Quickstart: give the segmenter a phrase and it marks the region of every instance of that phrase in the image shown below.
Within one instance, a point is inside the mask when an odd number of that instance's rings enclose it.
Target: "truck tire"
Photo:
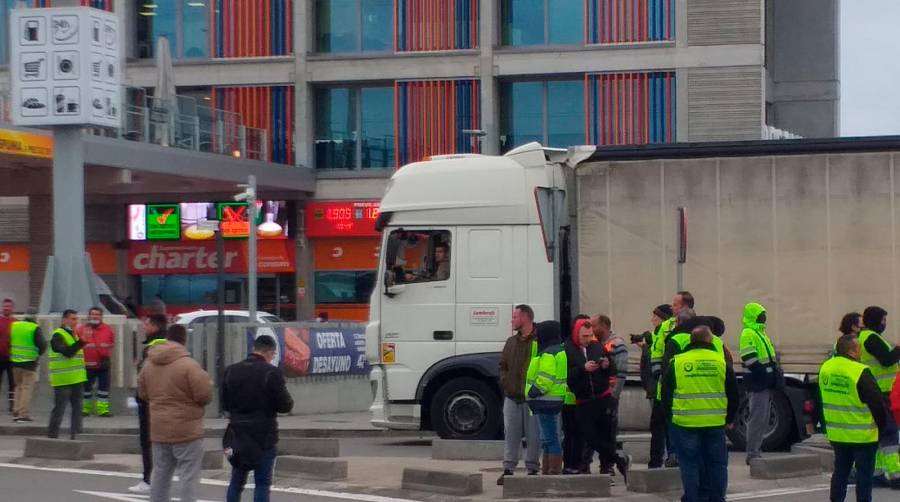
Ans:
[[[461,439],[482,440],[495,439],[500,431],[502,410],[498,393],[483,381],[468,377],[454,378],[442,385],[433,396],[430,407],[432,427],[441,439]]]
[[[764,436],[762,447],[762,451],[776,451],[785,449],[789,446],[791,433],[793,429],[794,417],[790,402],[783,392],[773,390],[772,399],[772,406],[770,410],[768,429]],[[736,450],[746,451],[746,431],[749,412],[749,400],[746,394],[743,394],[740,406],[732,429],[727,431],[727,436]]]

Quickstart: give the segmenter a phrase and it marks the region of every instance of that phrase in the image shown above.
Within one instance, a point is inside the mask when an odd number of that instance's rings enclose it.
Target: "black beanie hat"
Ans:
[[[867,329],[881,333],[882,328],[882,322],[887,313],[887,311],[880,307],[876,306],[869,306],[864,310],[863,317],[864,325]]]
[[[663,304],[658,306],[653,310],[653,314],[660,318],[664,320],[671,318],[673,315],[673,311],[670,305],[666,304]]]

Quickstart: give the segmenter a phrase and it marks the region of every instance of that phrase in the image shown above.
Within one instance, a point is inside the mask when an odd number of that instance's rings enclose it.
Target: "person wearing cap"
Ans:
[[[651,316],[651,322],[654,327],[650,343],[651,387],[651,395],[653,399],[650,426],[651,430],[650,453],[650,460],[647,468],[659,468],[663,466],[664,458],[667,450],[672,453],[671,445],[667,437],[667,425],[658,392],[661,369],[661,361],[664,351],[667,329],[671,329],[669,320],[673,318],[673,308],[667,304],[661,304],[654,309]]]
[[[12,322],[10,329],[10,356],[15,384],[14,406],[13,410],[15,423],[28,423],[33,421],[30,416],[30,406],[37,374],[38,362],[39,357],[46,351],[47,343],[36,321],[36,309],[28,308],[24,320]]]

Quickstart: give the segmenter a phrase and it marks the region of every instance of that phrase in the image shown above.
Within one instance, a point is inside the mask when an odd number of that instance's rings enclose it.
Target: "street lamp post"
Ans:
[[[248,293],[249,297],[248,306],[250,322],[257,323],[257,241],[256,216],[257,212],[256,199],[256,179],[255,175],[248,175],[248,186],[246,191],[248,198],[248,213],[249,225],[248,248]]]

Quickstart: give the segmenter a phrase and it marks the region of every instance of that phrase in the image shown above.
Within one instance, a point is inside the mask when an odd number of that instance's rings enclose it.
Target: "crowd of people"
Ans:
[[[144,349],[138,363],[138,388],[135,396],[138,412],[139,434],[143,464],[143,479],[129,491],[147,495],[152,502],[170,501],[173,479],[178,479],[178,495],[182,501],[196,501],[205,449],[203,445],[205,408],[213,399],[213,381],[186,349],[187,331],[183,325],[167,325],[166,315],[155,313],[144,319]],[[32,422],[30,406],[40,358],[46,351],[48,358],[49,382],[55,394],[47,432],[48,438],[58,438],[66,409],[70,410],[69,439],[75,439],[82,430],[82,417],[95,414],[101,417],[112,416],[109,403],[110,365],[115,339],[112,329],[103,322],[103,310],[97,307],[89,309],[87,322],[81,324],[76,310],[64,310],[59,327],[52,332],[49,342],[44,338],[33,309],[28,309],[22,321],[13,317],[14,303],[8,299],[3,301],[0,313],[0,380],[5,373],[8,379],[10,410],[16,423]],[[224,453],[233,467],[226,501],[239,502],[250,471],[254,472],[254,501],[268,501],[278,439],[277,413],[289,413],[294,406],[281,370],[271,364],[278,348],[274,337],[262,335],[255,339],[248,359],[227,367],[219,390],[222,408],[230,418],[223,440]]]
[[[628,353],[625,341],[613,332],[610,317],[577,315],[565,340],[559,321],[536,322],[530,305],[516,305],[512,317],[513,335],[505,342],[499,369],[505,436],[503,472],[496,484],[515,474],[523,438],[526,446],[525,463],[526,475],[590,474],[592,458],[597,454],[600,473],[613,476],[616,470],[626,481],[632,459],[616,451],[620,396],[627,376]],[[649,469],[679,468],[686,502],[704,500],[724,502],[728,481],[728,449],[725,431],[734,428],[742,396],[733,366],[738,360],[722,340],[726,325],[719,317],[698,315],[692,293],[680,290],[670,304],[658,305],[650,314],[652,329],[630,340],[641,348],[641,381],[652,403]],[[823,425],[836,453],[830,500],[844,501],[849,481],[855,481],[858,501],[870,501],[873,484],[900,490],[900,462],[897,424],[900,420],[899,346],[892,347],[882,335],[886,328],[887,311],[873,305],[860,314],[846,314],[840,324],[840,334],[831,357],[822,364],[819,379]],[[742,383],[748,406],[744,434],[747,466],[761,456],[774,396],[786,386],[778,352],[767,332],[767,309],[759,303],[748,303],[743,310],[738,357],[743,370]]]

